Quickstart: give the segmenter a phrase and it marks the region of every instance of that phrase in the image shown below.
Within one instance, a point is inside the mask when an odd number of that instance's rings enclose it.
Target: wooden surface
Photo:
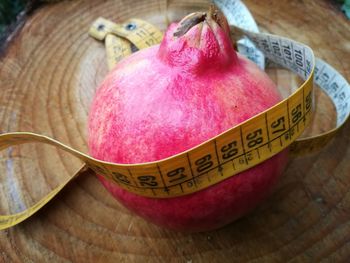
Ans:
[[[349,122],[331,143],[320,152],[292,159],[283,177],[270,198],[251,214],[222,229],[208,233],[192,234],[176,233],[156,227],[133,215],[115,201],[91,173],[79,178],[72,183],[52,202],[37,214],[22,224],[0,233],[0,262],[247,262],[316,262],[322,260],[326,262],[350,262],[350,153]],[[100,16],[119,22],[131,17],[143,18],[165,30],[167,22],[178,18],[191,11],[206,8],[206,1],[198,0],[191,4],[179,4],[192,1],[169,1],[167,8],[165,1],[135,1],[131,8],[127,1],[77,0],[50,4],[34,12],[0,60],[0,132],[15,131],[33,131],[51,136],[86,153],[86,123],[89,105],[96,87],[107,73],[107,68],[104,46],[87,35],[87,30],[94,19]],[[246,0],[247,4],[262,30],[296,39],[311,46],[317,55],[332,65],[349,80],[350,24],[338,10],[326,0],[300,1],[270,1]],[[0,210],[2,214],[19,211],[38,200],[81,165],[79,161],[51,147],[32,144],[13,148],[0,152]],[[317,94],[318,112],[312,131],[319,131],[334,126],[334,112],[331,105],[322,94]],[[281,86],[292,88],[298,83],[295,77],[283,70],[270,70],[269,74]]]

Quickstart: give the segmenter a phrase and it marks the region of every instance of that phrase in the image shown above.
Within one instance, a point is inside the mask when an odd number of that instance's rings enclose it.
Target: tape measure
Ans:
[[[98,40],[105,40],[108,55],[107,57],[108,67],[111,69],[123,58],[131,54],[135,51],[152,46],[161,42],[163,35],[161,31],[151,24],[145,21],[138,19],[130,19],[122,24],[117,24],[103,18],[98,18],[93,24],[89,30],[89,34]]]
[[[66,151],[85,162],[85,166],[77,173],[55,189],[35,205],[22,212],[10,215],[0,216],[0,229],[4,229],[17,224],[32,215],[48,202],[71,180],[85,169],[89,168],[122,188],[139,195],[156,198],[167,198],[184,195],[196,192],[226,179],[252,167],[266,160],[291,145],[291,149],[297,152],[307,152],[314,148],[320,147],[332,138],[338,129],[343,125],[350,115],[350,88],[348,83],[339,73],[326,63],[314,57],[312,50],[308,46],[289,39],[269,34],[263,34],[244,29],[233,25],[231,29],[235,36],[242,35],[250,38],[240,42],[241,49],[246,51],[251,59],[257,62],[263,68],[265,64],[265,56],[270,60],[298,74],[304,81],[300,87],[290,96],[273,107],[197,146],[184,152],[165,159],[153,162],[138,164],[118,164],[100,161],[46,136],[33,133],[20,132],[0,134],[0,150],[19,144],[37,142],[50,144]],[[148,47],[160,42],[162,38],[162,33],[152,25],[139,19],[131,19],[122,24],[116,24],[100,17],[91,27],[89,33],[97,39],[105,41],[109,67],[111,68],[121,59],[136,50]],[[313,79],[330,97],[336,107],[337,115],[337,124],[335,128],[323,134],[300,140],[296,140],[311,121],[313,109]],[[244,14],[246,20],[240,18],[240,23],[246,21],[255,23],[245,6],[238,0],[233,2],[220,0],[216,3],[223,11],[232,25],[238,17],[231,15],[239,10]]]

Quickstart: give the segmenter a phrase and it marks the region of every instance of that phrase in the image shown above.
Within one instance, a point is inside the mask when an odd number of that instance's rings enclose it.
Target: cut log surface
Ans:
[[[134,215],[117,202],[102,186],[94,175],[88,173],[76,179],[43,209],[26,221],[12,228],[0,232],[0,262],[285,262],[289,260],[296,262],[350,262],[350,147],[349,122],[332,141],[320,151],[291,159],[287,168],[271,197],[249,215],[221,229],[207,233],[191,234],[179,233],[159,228]],[[88,36],[87,31],[94,20],[100,16],[118,22],[134,17],[145,19],[164,30],[171,21],[177,20],[189,12],[207,9],[209,2],[203,0],[187,1],[176,1],[68,0],[42,6],[31,15],[0,59],[0,133],[12,131],[31,131],[51,136],[83,152],[88,152],[86,141],[86,125],[89,106],[96,88],[108,71],[104,45]],[[346,79],[350,80],[350,23],[330,1],[321,0],[299,1],[270,1],[246,0],[246,4],[257,21],[261,30],[295,39],[312,47],[316,55],[335,67]],[[33,204],[79,168],[82,162],[53,147],[36,144],[19,146],[0,151],[0,213],[7,214],[20,211]],[[335,115],[332,103],[320,92],[316,92],[317,113],[308,133],[315,133],[334,127]],[[279,86],[288,90],[296,87],[300,80],[285,70],[269,69],[268,73]]]

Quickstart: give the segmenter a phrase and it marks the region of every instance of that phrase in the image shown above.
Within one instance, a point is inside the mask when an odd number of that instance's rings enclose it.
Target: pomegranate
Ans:
[[[170,25],[160,45],[139,51],[121,61],[109,74],[98,89],[93,101],[89,115],[89,149],[92,156],[101,160],[120,163],[139,163],[159,160],[185,151],[213,137],[274,105],[282,99],[278,90],[269,77],[254,64],[236,52],[229,34],[229,27],[225,18],[219,11],[211,9],[208,13],[192,13],[178,23]],[[122,189],[99,176],[100,180],[110,193],[125,206],[142,217],[154,223],[171,229],[190,232],[206,231],[221,227],[249,212],[268,195],[282,172],[287,162],[287,152],[283,151],[259,165],[208,188],[189,195],[164,199],[149,198],[137,195]]]

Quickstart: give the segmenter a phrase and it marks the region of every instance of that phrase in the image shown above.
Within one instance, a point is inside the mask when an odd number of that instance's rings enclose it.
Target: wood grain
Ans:
[[[52,202],[37,214],[24,223],[0,233],[0,262],[238,262],[348,262],[350,258],[350,141],[348,122],[335,139],[320,152],[293,159],[271,197],[252,213],[222,229],[206,233],[194,234],[177,233],[157,227],[132,214],[115,201],[91,174],[85,174],[74,181]],[[168,23],[192,11],[206,8],[208,2],[203,0],[189,1],[163,1],[140,1],[85,0],[59,2],[42,7],[31,16],[13,41],[0,61],[0,132],[17,131],[33,131],[51,136],[86,153],[86,123],[89,105],[96,88],[107,72],[106,54],[102,44],[90,38],[87,33],[89,26],[99,16],[119,22],[131,17],[138,17],[149,21],[164,30]],[[246,0],[247,4],[262,30],[292,38],[310,45],[317,55],[332,65],[349,80],[350,22],[326,0],[294,1],[268,1]],[[53,147],[31,144],[0,151],[0,210],[2,214],[19,211],[33,203],[71,174],[81,165],[79,161]],[[321,131],[334,125],[335,115],[333,106],[320,92],[317,96],[318,105],[316,118],[309,133]],[[268,70],[270,75],[282,88],[290,89],[296,86],[299,80],[284,70]]]

